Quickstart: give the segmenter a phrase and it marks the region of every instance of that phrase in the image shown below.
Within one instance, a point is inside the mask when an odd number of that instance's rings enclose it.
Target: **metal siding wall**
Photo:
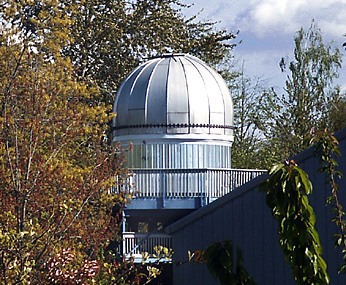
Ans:
[[[211,242],[231,238],[235,246],[239,246],[243,253],[245,266],[258,284],[295,284],[291,274],[291,270],[289,264],[285,262],[284,257],[278,242],[277,225],[265,203],[265,195],[259,192],[256,186],[242,195],[230,200],[220,207],[198,218],[192,223],[180,229],[173,233],[174,249],[178,258],[183,255],[187,256],[187,250],[205,249]],[[330,206],[325,207],[325,199],[330,193],[330,186],[325,184],[326,177],[317,171],[320,163],[311,155],[299,163],[299,155],[296,160],[301,167],[308,173],[314,187],[313,193],[309,196],[309,200],[315,211],[317,220],[316,225],[323,248],[323,256],[328,265],[328,270],[331,280],[330,284],[337,285],[346,284],[346,275],[338,275],[337,270],[343,261],[340,248],[335,249],[332,237],[337,231],[336,226],[330,222],[332,215],[330,211]],[[197,264],[179,266],[179,272],[174,268],[174,284],[218,284],[211,277],[206,268]],[[340,171],[346,175],[346,142],[342,140],[340,146],[343,156],[338,159]],[[346,178],[339,182],[340,190],[339,194],[342,205],[346,206]],[[187,239],[190,235],[193,239]]]
[[[260,199],[263,203],[261,207],[265,208],[263,212],[264,216],[260,218],[258,216],[257,222],[263,223],[263,227],[260,233],[264,238],[263,243],[263,249],[264,253],[263,258],[263,280],[267,282],[267,284],[275,284],[275,277],[274,275],[276,268],[275,268],[273,252],[274,252],[273,247],[277,245],[274,233],[275,229],[274,223],[272,221],[272,217],[268,215],[270,218],[266,218],[266,214],[269,210],[266,211],[265,199]],[[256,282],[261,282],[254,275],[253,277]],[[248,257],[243,257],[246,258]]]
[[[155,168],[163,169],[161,168],[172,169],[211,168],[221,168],[226,169],[231,168],[231,160],[230,158],[231,146],[217,145],[209,145],[194,143],[185,144],[163,143],[159,143],[157,144],[141,144],[133,145],[133,150],[128,155],[128,167],[141,168]]]
[[[204,221],[201,223],[195,223],[190,226],[192,227],[185,228],[182,233],[177,239],[173,239],[173,248],[175,243],[181,245],[187,250],[178,250],[174,255],[174,261],[186,261],[188,258],[188,249],[192,252],[196,250],[204,250],[204,238],[209,234],[203,235],[210,225],[211,218],[206,219],[210,221]],[[173,278],[174,284],[217,284],[210,274],[205,264],[191,263],[187,263],[178,266],[174,266],[173,273]]]
[[[174,233],[173,238],[174,249],[176,253],[175,258],[179,258],[189,250],[202,249],[206,248],[211,242],[228,239],[232,239],[234,246],[238,246],[242,251],[244,259],[244,264],[248,271],[253,277],[258,284],[291,284],[295,284],[292,279],[288,265],[285,263],[283,255],[279,247],[277,238],[275,222],[271,216],[269,209],[266,208],[264,196],[255,189],[235,199],[234,199],[223,206],[196,220],[188,226]],[[192,265],[184,264],[178,268],[174,267],[174,284],[218,284],[211,276],[206,268],[200,265]],[[285,272],[289,271],[288,276]]]

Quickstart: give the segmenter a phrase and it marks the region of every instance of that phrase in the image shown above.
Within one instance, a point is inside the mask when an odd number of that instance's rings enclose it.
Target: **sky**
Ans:
[[[199,13],[199,19],[219,22],[216,27],[239,33],[236,42],[243,41],[234,50],[234,55],[239,64],[244,63],[246,74],[254,78],[261,78],[268,87],[275,87],[277,91],[282,90],[287,74],[281,72],[278,64],[282,57],[293,59],[294,41],[295,34],[301,27],[308,29],[313,18],[321,30],[324,42],[334,41],[336,46],[345,54],[342,44],[346,41],[346,17],[346,0],[182,0],[186,4],[194,4],[188,9],[184,9],[183,13],[188,16]],[[343,55],[343,64],[337,84],[341,85],[342,89],[346,91],[346,57]]]

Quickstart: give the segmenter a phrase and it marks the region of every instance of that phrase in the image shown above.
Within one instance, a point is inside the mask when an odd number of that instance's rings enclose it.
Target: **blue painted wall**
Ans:
[[[258,192],[258,186],[265,177],[259,177],[212,203],[189,215],[167,228],[168,232],[172,234],[172,241],[175,261],[182,261],[187,260],[187,251],[204,250],[211,242],[232,239],[235,246],[240,247],[243,253],[245,266],[250,274],[258,284],[295,284],[291,274],[290,265],[284,260],[284,256],[278,243],[276,223],[265,203],[265,195]],[[318,172],[319,163],[314,156],[311,148],[293,158],[307,172],[314,187],[313,194],[309,196],[309,200],[314,209],[317,219],[316,225],[323,248],[323,256],[328,265],[328,270],[331,280],[330,285],[346,284],[346,275],[338,275],[337,271],[342,262],[341,250],[334,247],[333,234],[337,232],[337,227],[329,221],[334,217],[330,211],[330,206],[325,206],[326,197],[330,194],[330,186],[325,184],[325,175]],[[174,265],[173,270],[174,284],[218,284],[211,276],[206,266],[202,264],[189,263],[178,266]],[[338,160],[339,164],[339,169],[346,176],[346,129],[337,134],[340,144],[342,155]],[[346,177],[339,182],[341,203],[346,207]]]

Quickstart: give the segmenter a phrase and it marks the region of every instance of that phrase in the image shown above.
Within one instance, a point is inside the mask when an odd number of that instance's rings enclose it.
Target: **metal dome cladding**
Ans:
[[[167,54],[149,60],[136,68],[124,81],[118,90],[113,110],[117,115],[113,122],[113,132],[114,140],[130,140],[138,136],[147,138],[152,137],[180,137],[184,139],[201,137],[205,139],[211,136],[226,141],[233,142],[233,105],[231,95],[225,82],[219,74],[205,63],[194,56],[183,54]]]

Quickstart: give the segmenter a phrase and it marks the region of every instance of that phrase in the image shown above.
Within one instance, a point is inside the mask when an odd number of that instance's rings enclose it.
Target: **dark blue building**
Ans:
[[[265,194],[259,193],[258,188],[264,177],[263,175],[236,189],[227,195],[187,216],[168,227],[167,232],[171,234],[173,247],[175,251],[174,260],[186,260],[187,251],[203,250],[213,242],[232,238],[233,243],[243,251],[244,264],[249,273],[258,284],[296,284],[292,276],[289,264],[284,260],[284,255],[278,243],[277,224],[265,202]],[[327,263],[327,270],[330,277],[330,284],[346,284],[346,275],[336,273],[342,264],[341,249],[334,246],[333,234],[338,233],[338,228],[330,221],[333,217],[330,205],[326,205],[326,198],[331,195],[330,185],[326,184],[325,174],[317,171],[320,165],[313,152],[312,147],[293,158],[303,170],[307,172],[313,185],[313,192],[309,197],[309,202],[314,209],[316,216],[316,228],[319,234],[323,249],[323,257]],[[174,284],[218,284],[211,276],[204,264],[189,263],[183,266],[173,267],[174,277]],[[340,143],[341,156],[338,160],[339,170],[346,175],[346,128],[336,135]],[[342,205],[346,206],[345,177],[338,181],[340,188],[339,197]]]

